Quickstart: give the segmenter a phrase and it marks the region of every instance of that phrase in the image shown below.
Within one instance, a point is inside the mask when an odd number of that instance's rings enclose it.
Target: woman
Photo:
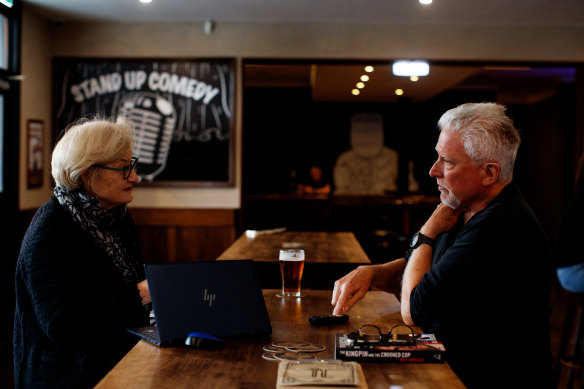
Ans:
[[[68,129],[56,145],[52,157],[52,174],[56,184],[53,197],[37,211],[23,240],[16,271],[16,308],[14,328],[14,371],[16,388],[73,387],[77,388],[92,387],[110,370],[138,340],[124,328],[148,325],[148,313],[144,306],[150,299],[137,244],[135,228],[126,206],[132,199],[132,185],[139,181],[135,170],[137,159],[132,157],[133,131],[129,124],[121,120],[114,122],[96,119],[77,123]]]

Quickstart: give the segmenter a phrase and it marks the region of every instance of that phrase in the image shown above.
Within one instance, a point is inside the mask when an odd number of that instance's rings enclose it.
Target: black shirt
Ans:
[[[545,235],[539,223],[514,184],[510,184],[484,209],[477,213],[464,225],[462,221],[449,231],[438,236],[431,270],[427,272],[412,293],[410,301],[412,320],[429,332],[435,332],[445,345],[447,354],[446,360],[468,387],[551,387],[552,360],[548,322],[550,311],[549,301],[553,266],[551,252]]]

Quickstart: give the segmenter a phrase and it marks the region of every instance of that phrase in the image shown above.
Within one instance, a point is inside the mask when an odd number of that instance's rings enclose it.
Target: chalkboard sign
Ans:
[[[55,127],[57,135],[72,122],[78,119],[99,115],[110,118],[122,116],[132,120],[135,130],[135,143],[134,154],[139,157],[139,174],[144,184],[157,185],[234,186],[233,151],[234,59],[165,60],[159,59],[109,59],[57,58],[54,63],[55,97]]]

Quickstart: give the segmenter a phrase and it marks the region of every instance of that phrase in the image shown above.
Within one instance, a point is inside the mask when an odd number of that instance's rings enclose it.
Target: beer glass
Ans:
[[[301,290],[301,282],[304,266],[305,254],[303,249],[281,249],[279,255],[279,261],[282,280],[282,292],[277,296],[284,297],[303,297]]]

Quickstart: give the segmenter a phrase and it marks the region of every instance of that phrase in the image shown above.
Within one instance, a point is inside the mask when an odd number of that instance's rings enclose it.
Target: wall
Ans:
[[[51,76],[50,30],[48,25],[41,17],[29,12],[24,12],[23,15],[21,67],[21,72],[25,77],[21,84],[20,147],[19,210],[35,208],[46,201],[50,195],[50,171],[51,133],[52,123],[51,104],[52,100],[50,84]],[[27,189],[26,165],[27,155],[27,122],[30,118],[43,120],[45,125],[43,159],[44,166],[43,179],[43,186],[39,188]]]
[[[214,34],[204,35],[202,23],[155,23],[135,24],[113,23],[76,23],[48,26],[25,5],[23,29],[23,73],[27,77],[22,86],[22,101],[21,133],[25,128],[26,118],[34,117],[45,120],[48,129],[51,123],[50,100],[50,60],[52,56],[75,57],[162,57],[170,58],[221,57],[234,57],[238,59],[236,110],[236,187],[229,188],[136,188],[133,207],[198,208],[213,208],[236,209],[240,207],[241,169],[241,83],[240,62],[241,58],[332,59],[367,59],[426,58],[430,60],[491,61],[537,61],[584,62],[584,26],[565,27],[549,26],[540,28],[525,26],[478,26],[418,25],[414,26],[375,24],[364,25],[350,24],[263,24],[217,23]],[[49,193],[46,184],[44,189],[31,191],[21,186],[20,209],[35,208],[45,200]],[[21,158],[20,174],[21,182],[25,182],[25,164]],[[47,142],[45,156],[49,154],[50,148]]]

